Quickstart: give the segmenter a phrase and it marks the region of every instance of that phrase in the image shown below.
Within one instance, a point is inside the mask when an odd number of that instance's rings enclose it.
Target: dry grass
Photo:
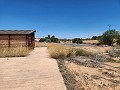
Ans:
[[[81,49],[82,48],[78,48],[76,49],[71,47],[59,45],[60,44],[48,44],[47,46],[50,54],[52,58],[56,58],[55,59],[67,57],[74,56],[89,56],[90,53],[85,50]]]
[[[84,40],[83,43],[90,44],[98,44],[99,43],[98,40]]]
[[[0,48],[0,57],[22,57],[27,56],[29,52],[28,48],[24,47],[18,47],[14,48]]]
[[[103,62],[117,62],[115,60],[110,57],[107,56],[101,53],[98,53],[94,52],[94,53],[84,49],[85,48],[79,48],[81,47],[77,48],[73,48],[68,46],[65,46],[57,44],[47,44],[48,50],[52,58],[59,59],[63,59],[69,57],[74,57],[72,56],[76,57],[79,56],[77,57],[82,56],[84,56],[89,58],[95,61],[96,63],[96,61]]]
[[[110,56],[115,57],[120,57],[120,48],[113,48],[107,51]]]
[[[56,44],[48,44],[47,46],[50,54],[52,58],[56,58],[55,59],[66,57],[69,56],[70,52],[73,52],[69,50],[71,49],[68,47]]]

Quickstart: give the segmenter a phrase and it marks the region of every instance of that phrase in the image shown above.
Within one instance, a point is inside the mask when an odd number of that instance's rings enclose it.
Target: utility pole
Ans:
[[[89,36],[88,34],[88,38],[89,40]]]

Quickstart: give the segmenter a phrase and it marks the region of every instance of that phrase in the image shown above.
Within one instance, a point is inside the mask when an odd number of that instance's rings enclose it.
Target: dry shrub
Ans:
[[[76,49],[76,54],[75,52],[76,56],[89,56],[90,54],[91,53],[85,50],[80,48],[81,49]]]
[[[110,56],[115,57],[120,57],[120,48],[114,48],[112,49],[111,49],[107,51]]]
[[[93,60],[97,62],[97,61],[102,62],[114,62],[116,61],[110,58],[107,58],[103,55],[102,54],[89,52],[81,48],[76,48],[78,49],[74,48],[71,48],[67,46],[63,46],[58,44],[48,44],[47,46],[50,54],[52,58],[59,59],[63,59],[67,57],[76,56],[84,56],[88,57]]]
[[[25,47],[17,47],[13,48],[0,48],[0,57],[23,57],[28,55],[29,51],[29,49]]]
[[[52,58],[58,59],[59,58],[63,58],[73,56],[89,56],[89,52],[86,51],[82,49],[78,49],[67,47],[69,46],[64,46],[56,44],[48,44],[47,46],[50,54]]]
[[[50,54],[52,58],[56,58],[55,59],[67,57],[74,55],[74,53],[75,53],[73,49],[69,47],[56,44],[48,44],[47,46]]]

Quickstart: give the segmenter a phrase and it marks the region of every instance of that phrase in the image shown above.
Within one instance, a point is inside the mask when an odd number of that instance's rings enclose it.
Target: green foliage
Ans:
[[[46,41],[45,38],[42,38],[38,41],[41,42],[45,42]]]
[[[94,40],[98,40],[103,36],[94,36],[90,39]]]
[[[50,42],[59,43],[60,42],[58,38],[56,38],[53,34],[52,38],[49,34],[48,37],[42,38],[38,41],[41,42]]]
[[[60,41],[65,43],[66,42],[71,42],[72,40],[73,39],[69,39],[63,38],[65,39],[60,39]]]
[[[97,40],[98,38],[98,36],[94,36],[93,35],[92,40]]]
[[[120,45],[120,34],[117,39],[117,44]]]
[[[51,40],[50,39],[46,39],[46,42],[51,42]]]
[[[59,43],[59,39],[57,37],[56,39],[54,35],[50,38],[51,42]]]
[[[79,44],[83,43],[82,39],[80,38],[74,38],[72,41],[72,43],[76,43]]]
[[[117,38],[118,40],[119,35],[120,35],[118,31],[114,30],[106,30],[108,31],[104,32],[102,36],[100,37],[99,42],[101,44],[110,45],[110,46],[114,44],[115,43],[116,43]]]
[[[48,39],[50,39],[51,38],[49,34],[47,38]]]

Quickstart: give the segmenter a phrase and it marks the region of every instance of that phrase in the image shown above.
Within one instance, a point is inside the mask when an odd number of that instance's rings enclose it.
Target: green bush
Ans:
[[[83,43],[82,39],[80,38],[74,38],[72,41],[72,43],[76,43],[79,44]]]
[[[51,42],[58,43],[60,42],[59,39],[54,36],[53,36],[50,38]]]
[[[46,42],[51,42],[51,40],[50,39],[46,39]]]
[[[117,44],[120,45],[120,34],[117,39]]]
[[[45,38],[42,38],[38,41],[41,42],[45,42],[46,41]]]
[[[100,45],[101,44],[110,45],[110,46],[114,44],[114,43],[118,43],[117,42],[116,40],[120,41],[119,40],[118,38],[120,34],[119,31],[113,30],[109,30],[104,33],[103,34],[99,40]]]
[[[43,38],[40,39],[39,42],[50,42],[59,43],[61,41],[53,35],[52,38],[49,34],[47,37]]]
[[[98,36],[94,36],[90,39],[94,40],[98,40]]]

